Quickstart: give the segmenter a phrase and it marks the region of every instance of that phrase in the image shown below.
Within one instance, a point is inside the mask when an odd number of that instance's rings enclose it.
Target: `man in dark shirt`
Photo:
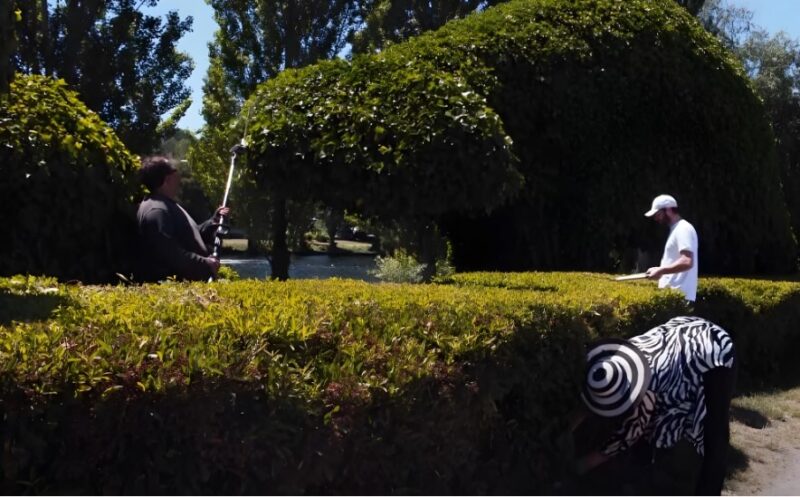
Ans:
[[[137,215],[139,238],[140,243],[137,279],[143,282],[155,282],[173,276],[181,280],[206,281],[217,274],[220,264],[219,260],[211,256],[207,244],[211,244],[221,216],[226,216],[230,210],[226,207],[218,208],[213,217],[198,226],[188,213],[176,201],[181,182],[180,174],[170,160],[164,157],[155,156],[143,159],[140,175],[141,180],[151,193],[140,204]]]

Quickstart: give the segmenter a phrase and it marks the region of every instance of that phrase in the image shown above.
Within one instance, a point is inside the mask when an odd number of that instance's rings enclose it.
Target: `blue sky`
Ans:
[[[202,106],[202,85],[208,66],[208,53],[207,44],[212,38],[217,26],[213,18],[213,9],[203,0],[160,0],[158,7],[146,10],[153,15],[160,15],[172,10],[177,10],[182,18],[191,15],[194,19],[193,31],[184,36],[179,45],[180,50],[188,53],[195,60],[195,69],[187,84],[192,90],[193,103],[186,115],[179,123],[180,127],[197,131],[204,124],[200,113]],[[727,0],[727,3],[746,8],[754,13],[753,22],[773,34],[783,30],[792,38],[800,40],[800,0]]]

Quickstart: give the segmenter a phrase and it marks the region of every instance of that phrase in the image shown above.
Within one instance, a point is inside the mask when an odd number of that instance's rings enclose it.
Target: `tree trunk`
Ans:
[[[422,281],[427,283],[431,282],[436,273],[436,261],[437,257],[436,248],[436,230],[433,223],[424,222],[419,225],[419,230],[418,235],[420,251],[420,262],[425,264],[422,275]]]
[[[273,201],[273,242],[271,258],[270,258],[272,274],[270,279],[284,281],[289,277],[288,273],[290,260],[289,253],[287,246],[287,211],[286,200],[283,194],[275,194]]]
[[[326,229],[329,239],[327,251],[331,252],[336,251],[335,237],[339,227],[344,218],[342,211],[331,208],[330,207],[326,212],[325,223]]]
[[[51,43],[50,32],[48,0],[41,0],[41,7],[40,5],[41,15],[40,21],[41,41],[42,45],[41,50],[44,65],[43,69],[46,76],[53,76],[53,69],[55,64],[53,58],[53,48]],[[40,71],[36,70],[34,71],[38,73]]]
[[[246,254],[249,256],[256,256],[262,253],[260,249],[259,240],[252,237],[247,237],[247,243]]]

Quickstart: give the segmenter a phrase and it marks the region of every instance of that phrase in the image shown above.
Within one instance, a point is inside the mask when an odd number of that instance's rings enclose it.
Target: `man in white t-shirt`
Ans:
[[[660,266],[649,268],[646,272],[648,279],[658,279],[660,288],[673,288],[681,290],[688,301],[695,302],[698,277],[698,236],[693,226],[687,221],[681,218],[676,200],[671,195],[659,195],[653,200],[651,208],[645,215],[652,218],[658,223],[669,227],[670,233],[666,243]]]

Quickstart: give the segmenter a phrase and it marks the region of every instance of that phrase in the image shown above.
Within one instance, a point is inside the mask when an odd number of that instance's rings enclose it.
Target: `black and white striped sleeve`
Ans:
[[[635,407],[632,413],[623,421],[621,426],[602,447],[600,452],[607,456],[613,456],[626,450],[632,446],[644,435],[650,431],[650,424],[652,416],[655,410],[656,398],[655,393],[651,391],[647,391],[640,402]]]

